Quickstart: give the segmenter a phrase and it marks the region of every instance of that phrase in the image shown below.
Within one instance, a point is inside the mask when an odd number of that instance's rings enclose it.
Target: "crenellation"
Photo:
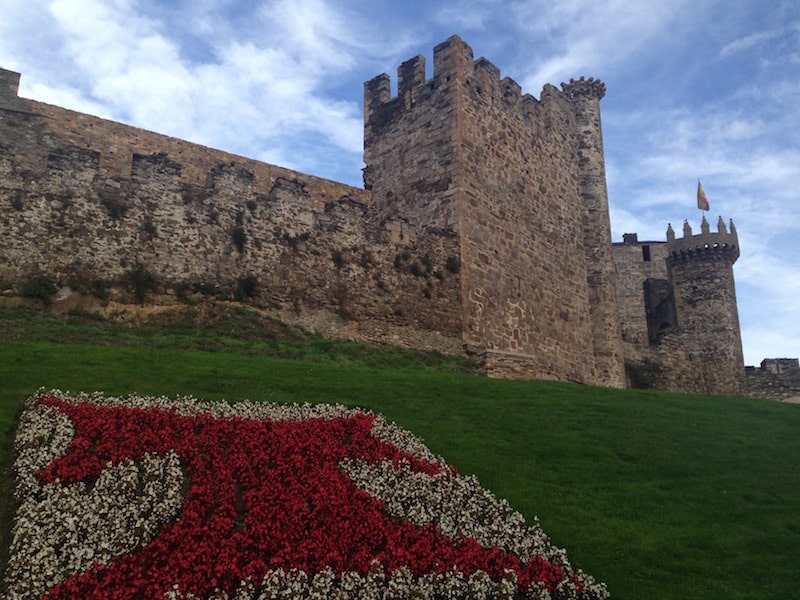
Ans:
[[[434,72],[433,77],[436,87],[443,87],[452,80],[465,81],[474,71],[473,49],[457,35],[453,35],[445,41],[435,46],[433,51],[434,61]]]
[[[0,127],[2,127],[3,116],[3,112],[13,115],[31,114],[31,109],[27,100],[19,96],[19,84],[21,77],[20,73],[0,68]]]
[[[488,60],[482,57],[474,63],[474,71],[473,75],[475,84],[474,89],[475,93],[491,102],[501,95],[500,90],[500,69]],[[472,82],[468,79],[468,86]]]
[[[16,72],[0,68],[0,108],[8,108],[14,106],[19,98],[18,93],[21,74]]]
[[[132,162],[131,175],[134,180],[138,178],[149,177],[156,173],[172,177],[179,181],[182,170],[182,165],[170,159],[166,153],[143,154],[133,153],[132,158]],[[148,164],[148,168],[143,176],[142,172],[142,167]]]
[[[500,83],[500,85],[503,91],[502,97],[505,102],[515,107],[520,104],[522,97],[522,88],[515,80],[509,77],[504,77]]]
[[[800,402],[800,361],[796,358],[783,358],[779,359],[764,359],[759,367],[747,366],[745,370],[745,377],[747,384],[748,395],[756,397],[769,398],[786,402]]]
[[[364,83],[365,97],[365,109],[369,109],[375,106],[386,103],[392,98],[391,91],[391,82],[389,74],[383,73]]]
[[[426,81],[425,74],[425,56],[419,55],[406,61],[399,66],[397,71],[398,85],[398,97],[403,98],[405,107],[408,108],[413,105],[415,98],[424,86]]]
[[[531,123],[532,121],[538,123],[539,121],[539,116],[541,109],[541,102],[532,95],[527,93],[522,96],[522,112],[525,118],[526,122]]]
[[[718,229],[716,233],[710,231],[710,225],[704,216],[701,222],[701,234],[694,235],[688,220],[684,222],[682,238],[674,238],[674,231],[671,237],[668,230],[668,246],[670,254],[670,260],[674,261],[690,259],[703,256],[728,260],[733,264],[738,258],[740,254],[738,236],[732,221],[730,227],[730,233],[726,228],[721,216],[717,224]]]

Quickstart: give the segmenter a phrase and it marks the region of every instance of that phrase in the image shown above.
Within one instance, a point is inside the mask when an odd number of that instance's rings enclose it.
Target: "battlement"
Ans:
[[[473,97],[492,104],[503,104],[529,121],[543,103],[547,104],[557,99],[570,99],[582,97],[602,98],[605,93],[605,84],[593,78],[573,80],[568,84],[563,84],[565,91],[561,92],[549,83],[543,87],[540,101],[530,94],[523,94],[521,85],[510,77],[502,77],[500,69],[483,56],[474,61],[472,48],[455,35],[435,47],[433,53],[433,77],[426,79],[426,61],[424,56],[418,55],[402,63],[397,70],[397,94],[392,96],[390,76],[385,73],[378,75],[364,84],[364,117],[367,128],[377,127],[384,124],[400,111],[409,109],[433,94],[446,93],[460,84]]]
[[[738,235],[732,220],[730,220],[730,229],[726,228],[725,223],[720,215],[716,233],[712,233],[708,222],[704,216],[701,225],[701,234],[694,235],[691,226],[688,221],[684,221],[682,238],[677,238],[670,223],[666,234],[670,261],[683,261],[698,258],[718,258],[728,260],[733,264],[738,258],[740,253]]]
[[[581,97],[593,98],[599,100],[605,96],[606,91],[606,87],[604,83],[591,77],[586,79],[582,76],[579,80],[571,79],[569,83],[561,83],[562,91],[571,99]]]
[[[760,368],[763,371],[778,375],[785,373],[795,373],[800,374],[800,359],[796,358],[774,358],[772,359],[765,359],[761,361]],[[754,369],[755,367],[748,366],[747,369]]]

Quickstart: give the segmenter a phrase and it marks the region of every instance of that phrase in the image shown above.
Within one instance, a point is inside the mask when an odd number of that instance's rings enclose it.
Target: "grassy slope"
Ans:
[[[421,436],[430,447],[464,472],[477,474],[482,483],[530,518],[538,514],[547,533],[568,552],[572,562],[608,584],[614,598],[790,598],[800,589],[800,478],[796,466],[800,457],[800,408],[773,402],[605,389],[541,382],[501,382],[424,366],[437,358],[367,350],[281,333],[272,348],[258,346],[258,326],[223,327],[227,337],[183,325],[178,328],[136,330],[102,325],[54,323],[18,314],[0,324],[0,347],[0,415],[2,463],[7,470],[12,429],[23,399],[40,386],[74,390],[102,390],[110,394],[190,394],[206,399],[336,402],[373,408]],[[305,356],[303,361],[275,358],[264,354]],[[464,365],[443,361],[438,366],[454,371]],[[0,546],[8,547],[8,527],[3,527]],[[265,338],[276,337],[272,327],[262,329]],[[7,500],[2,508],[7,525],[9,516]]]

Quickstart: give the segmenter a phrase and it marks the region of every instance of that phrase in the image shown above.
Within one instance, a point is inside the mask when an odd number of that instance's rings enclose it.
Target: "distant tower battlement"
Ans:
[[[24,102],[18,95],[21,74],[16,72],[0,68],[0,109],[13,110],[17,110],[24,109]]]
[[[18,91],[21,74],[19,73],[4,69],[0,69],[0,99],[16,98],[18,95]]]
[[[682,238],[676,238],[670,223],[667,230],[667,240],[669,255],[668,261],[673,262],[698,259],[717,260],[724,260],[733,264],[738,258],[740,254],[738,235],[732,220],[730,220],[730,229],[726,228],[725,222],[720,215],[716,233],[711,233],[708,221],[703,217],[700,234],[693,235],[691,226],[688,221],[684,222]]]
[[[569,83],[561,83],[562,91],[571,98],[580,97],[590,97],[599,100],[605,96],[606,91],[606,87],[604,83],[591,77],[587,80],[583,76],[579,80],[571,79]]]

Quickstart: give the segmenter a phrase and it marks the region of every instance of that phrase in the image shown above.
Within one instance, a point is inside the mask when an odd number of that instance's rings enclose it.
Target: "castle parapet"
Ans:
[[[483,56],[475,60],[472,48],[455,34],[433,49],[433,77],[426,80],[426,62],[424,56],[418,55],[402,63],[397,70],[397,94],[392,96],[390,76],[385,72],[364,83],[364,94],[365,124],[368,130],[382,125],[418,104],[422,99],[454,89],[456,85],[462,85],[475,97],[489,104],[504,105],[509,114],[516,113],[530,121],[538,112],[541,102],[529,94],[523,94],[521,85],[510,77],[502,77],[500,69]],[[563,84],[567,91],[561,92],[547,84],[541,94],[542,102],[564,98],[569,99],[583,97],[601,98],[605,93],[605,85],[598,80],[582,78],[578,81],[571,80],[570,84]]]
[[[697,258],[716,258],[728,260],[732,265],[738,258],[740,253],[738,235],[732,220],[730,220],[730,229],[727,228],[721,216],[717,224],[717,232],[711,232],[709,222],[703,217],[701,225],[701,233],[694,235],[688,220],[683,222],[683,238],[676,238],[674,231],[670,223],[667,230],[667,241],[669,256],[669,260],[674,261],[691,260]]]
[[[594,98],[598,100],[602,99],[605,95],[606,91],[606,85],[601,81],[590,77],[586,79],[582,76],[579,80],[571,79],[569,83],[561,83],[562,90],[569,98],[584,97]]]

